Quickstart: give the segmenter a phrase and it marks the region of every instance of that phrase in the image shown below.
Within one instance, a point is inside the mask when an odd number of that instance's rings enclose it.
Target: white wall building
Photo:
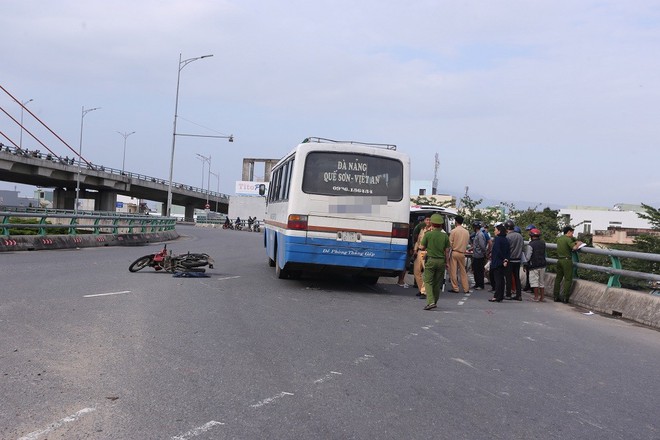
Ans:
[[[574,227],[576,234],[580,233],[595,234],[595,231],[605,231],[611,228],[651,229],[652,225],[646,220],[638,217],[637,212],[644,212],[642,206],[618,204],[613,208],[574,206],[560,209],[559,216],[563,218],[565,223]]]

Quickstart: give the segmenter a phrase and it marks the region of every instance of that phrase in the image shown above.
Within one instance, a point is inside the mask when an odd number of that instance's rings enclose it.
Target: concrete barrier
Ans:
[[[608,287],[607,285],[579,279],[573,281],[572,292],[569,302],[589,310],[626,319],[660,329],[660,296],[653,295],[646,293],[627,289]],[[552,294],[555,278],[555,273],[546,273],[545,282],[545,295],[547,299],[552,300]]]
[[[7,252],[41,250],[112,246],[135,246],[144,245],[150,243],[168,241],[176,239],[179,235],[176,230],[150,233],[116,234],[100,234],[96,235],[92,234],[76,235],[52,235],[44,236],[30,235],[12,236],[0,238],[0,252]]]

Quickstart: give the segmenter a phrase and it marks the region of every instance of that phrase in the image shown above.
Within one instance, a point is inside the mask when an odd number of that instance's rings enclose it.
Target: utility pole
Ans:
[[[432,195],[437,195],[438,179],[439,164],[440,164],[439,160],[439,156],[437,152],[435,155],[434,177],[432,184]]]

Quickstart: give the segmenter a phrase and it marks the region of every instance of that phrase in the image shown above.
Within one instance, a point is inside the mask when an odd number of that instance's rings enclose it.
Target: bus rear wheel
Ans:
[[[275,253],[275,272],[278,279],[284,279],[288,278],[288,272],[285,268],[280,268],[280,265],[277,256],[277,250]]]
[[[374,276],[358,275],[356,278],[357,281],[368,285],[376,285],[379,279],[379,277],[378,276]]]

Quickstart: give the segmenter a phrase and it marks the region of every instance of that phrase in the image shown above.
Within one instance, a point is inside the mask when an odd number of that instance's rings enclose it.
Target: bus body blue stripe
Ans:
[[[407,250],[407,245],[392,245],[388,243],[338,243],[337,240],[316,238],[310,241],[304,237],[292,237],[278,232],[278,246],[283,247],[283,255],[281,249],[277,252],[284,257],[280,264],[285,264],[289,262],[318,265],[343,266],[370,269],[403,270],[405,266]]]

